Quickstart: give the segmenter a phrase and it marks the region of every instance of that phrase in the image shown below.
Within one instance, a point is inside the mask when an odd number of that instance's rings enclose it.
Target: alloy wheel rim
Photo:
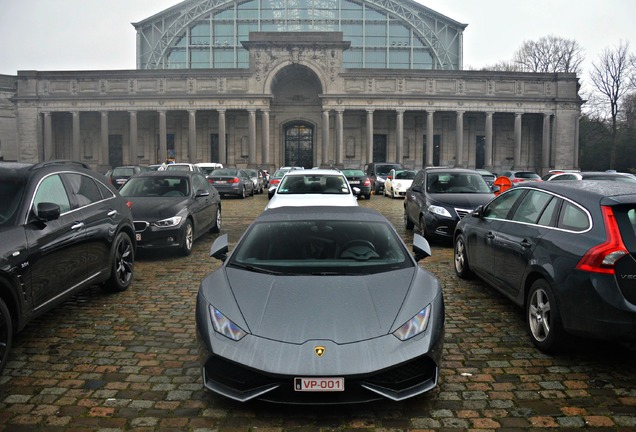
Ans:
[[[549,336],[551,323],[550,321],[551,315],[551,309],[547,293],[543,290],[536,290],[533,294],[530,301],[528,316],[530,328],[533,336],[537,341],[542,342]]]
[[[456,244],[455,261],[455,267],[458,272],[461,272],[463,269],[465,264],[464,255],[464,245],[462,241],[458,240]]]
[[[192,248],[193,240],[193,232],[191,224],[188,224],[186,228],[186,232],[185,239],[187,249],[189,250]]]
[[[119,280],[122,285],[128,283],[132,276],[133,269],[132,252],[132,248],[130,243],[126,241],[122,240],[119,244],[117,248],[116,265],[116,273]]]

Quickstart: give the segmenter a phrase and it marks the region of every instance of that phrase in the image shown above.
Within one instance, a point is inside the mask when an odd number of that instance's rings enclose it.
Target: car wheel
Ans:
[[[526,305],[526,316],[529,333],[535,346],[545,353],[553,353],[563,346],[564,342],[564,331],[557,302],[551,287],[549,283],[543,279],[539,279],[533,283],[528,294]]]
[[[366,193],[365,198],[368,200],[372,199],[371,198],[371,193],[367,194]]]
[[[133,244],[129,235],[124,232],[120,232],[113,243],[111,255],[111,277],[104,283],[103,287],[109,291],[118,292],[126,290],[132,282],[134,266],[134,253]]]
[[[215,217],[215,220],[209,232],[216,233],[220,232],[220,230],[222,225],[221,210],[220,206],[217,206]]]
[[[424,237],[430,241],[431,240],[430,237],[427,232],[426,227],[425,219],[423,214],[421,214],[419,220],[419,224],[418,229],[419,227],[419,233]]]
[[[469,263],[468,261],[466,248],[465,239],[463,234],[459,234],[455,240],[454,251],[454,265],[457,276],[463,279],[469,279],[473,276],[473,272],[470,269]]]
[[[245,188],[244,186],[241,190],[240,195],[239,193],[239,198],[242,199],[246,198],[246,193]]]
[[[255,192],[255,188],[252,186],[249,196],[254,196]]]
[[[403,216],[405,228],[408,230],[412,230],[414,227],[414,223],[410,220],[405,207],[404,211],[404,215]]]
[[[188,219],[185,224],[183,230],[184,237],[183,238],[183,244],[181,249],[182,255],[187,256],[191,255],[193,244],[194,238],[194,234],[192,222]]]
[[[9,310],[4,301],[0,297],[0,372],[1,374],[8,360],[9,354],[12,344],[13,335],[12,320]]]

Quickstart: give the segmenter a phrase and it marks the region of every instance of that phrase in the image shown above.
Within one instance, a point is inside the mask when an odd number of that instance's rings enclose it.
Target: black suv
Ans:
[[[369,178],[371,182],[371,188],[375,193],[376,195],[384,191],[384,185],[387,176],[389,172],[393,169],[403,169],[402,165],[397,163],[374,162],[366,165],[365,168],[365,172]]]
[[[132,282],[135,252],[134,228],[131,213],[125,201],[104,177],[83,164],[66,161],[48,161],[37,164],[0,162],[0,262],[0,373],[6,364],[14,333],[22,329],[32,319],[64,301],[82,289],[98,284],[111,291],[124,291]]]

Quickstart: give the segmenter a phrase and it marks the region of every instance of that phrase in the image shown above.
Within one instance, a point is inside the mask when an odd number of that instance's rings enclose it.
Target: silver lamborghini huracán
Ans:
[[[230,255],[227,234],[216,238],[210,254],[223,261],[222,266],[204,278],[199,289],[196,312],[197,333],[204,386],[209,390],[238,401],[257,399],[275,402],[299,404],[333,404],[363,402],[384,398],[397,401],[425,393],[437,387],[444,336],[444,303],[440,282],[417,262],[430,255],[430,247],[423,237],[415,234],[412,255],[388,220],[375,210],[359,207],[283,207],[265,211],[251,224]]]

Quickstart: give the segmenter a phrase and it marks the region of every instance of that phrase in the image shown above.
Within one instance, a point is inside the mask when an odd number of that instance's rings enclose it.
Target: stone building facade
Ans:
[[[575,74],[516,73],[460,70],[461,62],[447,69],[430,69],[346,67],[347,52],[354,48],[342,31],[267,32],[257,30],[239,44],[248,52],[247,67],[225,68],[164,68],[111,71],[19,71],[16,77],[0,76],[0,150],[4,159],[31,162],[59,158],[80,160],[100,171],[122,164],[154,164],[170,159],[181,162],[220,162],[228,166],[273,168],[284,165],[361,167],[370,162],[399,162],[410,168],[439,165],[485,168],[498,172],[512,168],[544,172],[553,168],[576,168],[578,164],[578,124],[581,103]]]

